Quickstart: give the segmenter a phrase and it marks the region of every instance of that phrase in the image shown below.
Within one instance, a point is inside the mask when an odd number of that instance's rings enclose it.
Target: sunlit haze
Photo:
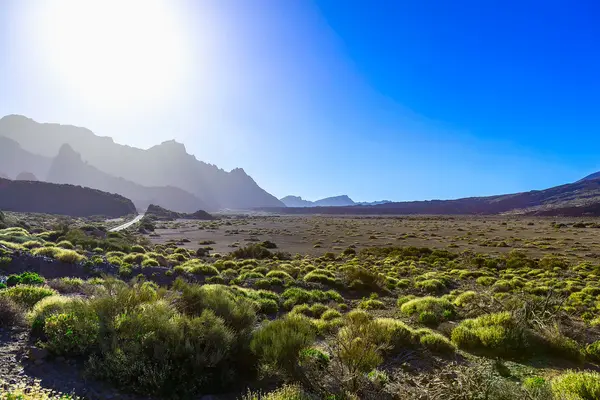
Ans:
[[[102,112],[110,113],[129,112],[151,107],[161,107],[181,94],[183,76],[190,72],[185,69],[191,64],[187,58],[189,49],[186,43],[190,34],[185,32],[181,19],[167,1],[132,1],[102,0],[88,1],[68,0],[64,1],[31,2],[23,12],[21,26],[36,27],[23,34],[31,36],[31,50],[41,55],[40,63],[48,67],[49,78],[59,82],[64,88],[89,106]]]
[[[600,140],[599,104],[598,11],[592,3],[542,2],[496,4],[502,11],[478,1],[442,2],[402,1],[206,0],[200,1],[118,0],[0,0],[0,115],[21,114],[39,121],[84,126],[121,144],[147,148],[173,138],[185,144],[189,154],[225,169],[242,168],[263,188],[278,197],[293,194],[312,200],[345,193],[357,201],[451,198],[539,189],[575,180],[600,168],[597,150]]]

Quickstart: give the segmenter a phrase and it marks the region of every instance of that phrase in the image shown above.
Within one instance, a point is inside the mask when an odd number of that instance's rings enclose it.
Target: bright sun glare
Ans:
[[[176,95],[186,68],[186,45],[182,24],[173,5],[166,0],[57,0],[36,3],[29,16],[34,18],[30,26],[35,34],[34,40],[51,72],[55,73],[60,83],[72,89],[79,98],[92,106],[112,111],[143,107],[151,107]]]

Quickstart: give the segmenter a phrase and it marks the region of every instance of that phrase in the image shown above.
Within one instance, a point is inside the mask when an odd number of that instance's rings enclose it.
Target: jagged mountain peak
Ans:
[[[261,207],[282,207],[282,203],[263,189],[240,167],[228,172],[217,167],[198,160],[187,152],[185,145],[175,140],[169,140],[145,150],[115,143],[112,138],[96,136],[91,130],[67,125],[38,123],[28,118],[17,116],[0,119],[0,136],[5,136],[19,143],[24,151],[49,157],[56,157],[62,145],[66,143],[90,166],[112,177],[121,178],[129,182],[148,188],[159,188],[172,187],[186,192],[205,202],[210,210],[225,209],[249,209]],[[23,170],[6,168],[0,162],[0,169],[12,177]],[[95,182],[103,182],[107,188],[112,181],[95,174],[98,178]],[[46,176],[48,168],[40,175]]]
[[[72,148],[69,144],[65,143],[60,148],[57,157],[63,159],[67,158],[72,159],[79,161],[81,160],[81,155]]]
[[[160,144],[151,148],[152,149],[157,149],[175,152],[180,153],[188,153],[184,144],[176,141],[175,139],[171,139],[171,140],[164,141]]]

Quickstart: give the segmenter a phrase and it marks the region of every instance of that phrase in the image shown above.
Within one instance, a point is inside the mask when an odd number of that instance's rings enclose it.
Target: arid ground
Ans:
[[[353,245],[358,249],[370,247],[410,246],[460,250],[470,250],[477,253],[496,254],[506,253],[513,249],[521,249],[533,257],[540,257],[546,254],[560,254],[576,260],[592,260],[600,257],[600,223],[596,218],[543,218],[539,217],[461,216],[335,217],[321,216],[236,216],[216,221],[202,222],[185,220],[158,223],[156,231],[147,237],[155,244],[163,244],[171,241],[190,249],[196,249],[200,245],[210,246],[218,253],[224,254],[253,242],[272,241],[278,246],[278,250],[295,254],[321,255],[327,252],[338,252]]]

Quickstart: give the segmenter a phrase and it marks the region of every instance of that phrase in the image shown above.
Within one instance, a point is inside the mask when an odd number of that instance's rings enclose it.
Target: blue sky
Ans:
[[[103,102],[94,102],[90,93],[72,89],[69,80],[53,73],[39,45],[41,34],[27,14],[32,12],[15,0],[0,0],[0,114],[24,114],[42,122],[56,122],[86,126],[100,135],[112,136],[117,142],[145,148],[172,138],[184,142],[189,152],[226,170],[242,166],[263,188],[279,197],[291,194],[313,199],[346,193],[356,200],[395,200],[442,199],[540,189],[572,181],[600,169],[600,23],[600,4],[590,1],[441,1],[243,0],[167,1],[177,19],[185,52],[176,80],[168,80],[173,90],[152,105],[134,101],[118,111],[109,106],[123,95],[117,91],[103,93]]]

